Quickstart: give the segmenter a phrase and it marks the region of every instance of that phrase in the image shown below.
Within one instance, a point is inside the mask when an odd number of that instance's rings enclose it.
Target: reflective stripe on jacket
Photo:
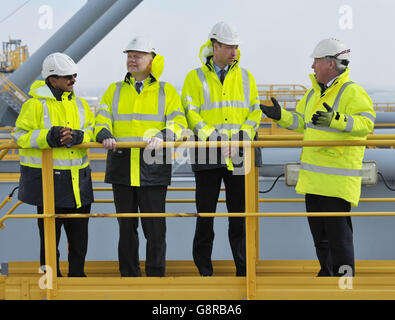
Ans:
[[[189,72],[184,82],[181,99],[185,110],[189,127],[200,140],[206,141],[211,134],[215,131],[226,134],[229,138],[241,130],[245,131],[250,139],[254,140],[260,123],[262,114],[259,104],[260,102],[254,77],[246,70],[239,67],[240,52],[239,51],[235,61],[230,67],[222,85],[214,69],[212,59],[213,51],[211,42],[210,40],[202,46],[200,52],[200,58],[203,65],[202,67]],[[228,158],[227,165],[228,169],[232,170],[232,162]],[[204,164],[201,168],[205,168]]]
[[[93,140],[93,126],[94,117],[87,102],[80,98],[76,98],[73,93],[65,92],[62,97],[62,101],[57,101],[49,88],[44,81],[37,81],[32,84],[31,89],[29,93],[33,98],[25,102],[17,119],[15,131],[12,133],[12,137],[22,149],[20,151],[20,165],[32,168],[42,168],[42,149],[50,148],[47,141],[47,135],[52,126],[66,126],[72,129],[84,131],[84,135],[83,142],[89,142]],[[72,179],[74,197],[77,208],[81,206],[81,200],[79,186],[79,170],[87,167],[89,163],[86,149],[53,148],[53,164],[54,170],[70,170]],[[55,206],[62,206],[62,204],[57,204],[55,199]],[[54,188],[63,188],[59,185]]]
[[[187,126],[184,112],[181,103],[179,95],[176,90],[171,84],[157,81],[152,78],[147,78],[144,82],[144,89],[138,94],[134,87],[135,79],[127,76],[124,81],[111,84],[103,96],[100,108],[96,116],[95,136],[104,128],[110,131],[117,141],[124,142],[135,142],[142,141],[149,137],[160,136],[165,133],[173,139],[180,137],[182,132]],[[105,182],[109,183],[122,184],[133,186],[164,185],[170,184],[171,174],[171,159],[163,159],[162,163],[158,162],[153,163],[147,160],[153,159],[147,149],[132,148],[130,149],[119,149],[114,152],[108,151]],[[162,154],[161,149],[152,153]],[[167,157],[165,151],[163,156]]]
[[[282,109],[281,119],[277,123],[283,127],[304,133],[304,140],[366,140],[367,135],[373,131],[376,115],[370,98],[363,88],[349,80],[349,69],[346,69],[322,95],[321,89],[313,74],[310,77],[313,85],[297,105],[296,112],[290,112]],[[308,193],[341,198],[349,202],[354,206],[358,205],[361,189],[361,170],[365,150],[364,146],[341,146],[337,147],[304,147],[301,157],[301,169],[296,189],[298,193],[304,194]],[[311,120],[313,115],[319,110],[326,111],[323,105],[324,101],[336,111],[329,127],[319,127],[314,125]]]

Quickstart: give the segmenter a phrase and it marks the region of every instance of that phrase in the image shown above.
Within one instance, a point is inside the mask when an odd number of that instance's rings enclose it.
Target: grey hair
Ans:
[[[344,72],[347,67],[348,63],[348,61],[346,60],[342,60],[332,57],[326,57],[324,58],[328,61],[334,61],[335,63],[335,67],[336,71],[340,73]]]

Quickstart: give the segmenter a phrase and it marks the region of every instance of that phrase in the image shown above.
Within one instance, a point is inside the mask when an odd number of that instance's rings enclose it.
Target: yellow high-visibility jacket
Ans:
[[[42,169],[42,149],[48,149],[47,134],[53,126],[68,127],[75,130],[82,130],[84,134],[83,142],[89,142],[93,140],[93,128],[94,116],[85,100],[75,97],[74,93],[64,92],[60,101],[56,100],[49,87],[42,81],[35,81],[32,85],[29,93],[33,98],[26,101],[23,105],[20,113],[16,121],[16,127],[12,137],[20,147],[20,165],[22,165],[19,197],[21,201],[35,205],[42,205],[42,197],[36,201],[32,198],[36,191],[41,193],[41,169],[38,176],[34,177],[34,170],[24,170],[28,168]],[[86,149],[73,149],[65,148],[53,148],[53,160],[55,191],[55,207],[74,207],[73,201],[78,207],[93,202],[89,163]],[[57,178],[69,176],[72,184],[72,193],[68,192],[67,183]],[[31,190],[33,185],[32,178],[37,178],[37,190]],[[29,190],[25,190],[28,184]]]
[[[368,134],[373,131],[376,116],[371,99],[363,88],[349,80],[349,69],[347,68],[322,95],[321,89],[314,75],[310,75],[312,86],[297,105],[296,112],[290,112],[282,109],[281,118],[277,123],[282,127],[304,133],[304,140],[366,140]],[[361,170],[365,150],[365,146],[348,146],[328,147],[304,147],[301,156],[301,168],[299,177],[296,187],[296,192],[302,194],[307,193],[340,198],[350,202],[352,206],[357,206],[359,201],[361,189]],[[318,110],[325,111],[324,102],[333,108],[335,115],[332,120],[329,127],[317,127],[312,122],[312,117]]]
[[[124,81],[111,84],[102,97],[101,104],[96,116],[95,127],[95,138],[103,128],[107,129],[117,141],[135,142],[142,141],[149,137],[160,136],[163,132],[164,138],[172,136],[171,140],[180,138],[183,129],[187,127],[185,116],[181,103],[179,94],[171,84],[158,81],[163,69],[163,57],[157,54],[153,60],[151,76],[144,80],[143,90],[138,94],[135,88],[135,79],[128,73]],[[114,152],[108,151],[107,160],[105,182],[133,186],[169,185],[171,177],[171,159],[162,159],[162,163],[153,158],[151,159],[146,149],[133,148],[129,149],[118,149]]]
[[[181,98],[186,114],[189,127],[194,133],[199,140],[206,141],[213,132],[224,134],[229,138],[240,131],[244,131],[248,136],[250,140],[254,140],[262,117],[262,112],[259,106],[260,101],[254,77],[251,74],[248,70],[239,67],[240,49],[234,62],[230,67],[223,83],[221,83],[215,71],[212,60],[213,50],[211,39],[201,47],[199,57],[203,66],[193,70],[188,73],[184,82]],[[207,163],[199,166],[195,163],[193,166],[194,170],[198,170],[217,167],[221,164],[210,165]],[[228,158],[227,165],[228,169],[232,170],[232,161]],[[255,157],[260,159],[260,154]]]

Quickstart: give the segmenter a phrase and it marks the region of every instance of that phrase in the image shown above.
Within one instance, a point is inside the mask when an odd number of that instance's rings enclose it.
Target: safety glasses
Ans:
[[[72,74],[74,75],[59,76],[57,77],[62,78],[69,80],[71,80],[74,78],[72,77],[77,78],[77,74]]]

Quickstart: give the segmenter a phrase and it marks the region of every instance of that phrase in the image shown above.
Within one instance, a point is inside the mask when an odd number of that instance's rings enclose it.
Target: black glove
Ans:
[[[84,135],[84,131],[80,130],[72,130],[72,139],[71,146],[81,144],[83,141]]]
[[[280,120],[281,118],[281,107],[277,101],[273,96],[271,99],[272,103],[273,101],[273,106],[268,106],[261,104],[260,103],[260,107],[263,113],[268,117],[275,120]]]
[[[52,126],[50,130],[47,135],[47,141],[48,145],[52,148],[59,147],[63,146],[62,145],[60,141],[61,138],[60,131],[63,127],[61,126]]]
[[[323,105],[327,111],[318,111],[313,115],[312,119],[312,123],[315,125],[322,127],[329,127],[332,120],[334,116],[334,112],[333,110],[328,104],[324,102]]]

